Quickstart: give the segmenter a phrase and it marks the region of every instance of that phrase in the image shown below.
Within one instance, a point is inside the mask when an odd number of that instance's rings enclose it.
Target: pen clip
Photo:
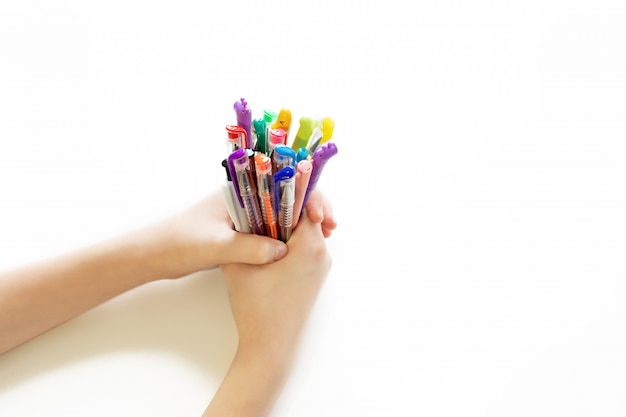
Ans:
[[[243,127],[235,125],[227,125],[226,127],[228,143],[232,145],[232,149],[233,151],[240,148],[248,148],[248,138],[246,130]]]
[[[244,148],[240,148],[231,153],[228,158],[228,167],[235,191],[238,200],[241,207],[243,208],[244,206],[243,200],[240,194],[239,184],[238,183],[236,171],[234,165],[234,161],[240,159],[247,154]]]
[[[281,182],[291,180],[295,175],[295,168],[292,166],[286,166],[278,171],[278,172],[274,174],[274,178],[275,200],[278,208],[280,202],[280,198],[282,195]]]

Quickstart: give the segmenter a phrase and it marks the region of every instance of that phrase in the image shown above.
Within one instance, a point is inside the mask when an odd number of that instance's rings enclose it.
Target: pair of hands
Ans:
[[[227,285],[232,312],[238,329],[240,345],[255,345],[267,343],[283,343],[288,346],[294,343],[303,324],[330,269],[331,259],[325,240],[337,226],[330,203],[320,191],[316,190],[310,195],[297,227],[287,244],[268,237],[236,232],[224,205],[221,193],[217,192],[185,211],[167,220],[164,226],[174,251],[165,255],[163,267],[169,278],[181,277],[196,271],[220,265]]]
[[[118,295],[149,282],[166,278],[174,279],[220,265],[226,282],[231,307],[239,335],[239,346],[229,371],[204,416],[264,416],[268,413],[284,382],[297,346],[298,337],[331,265],[331,259],[325,241],[336,227],[330,204],[319,191],[313,191],[297,226],[287,244],[267,237],[235,232],[219,191],[194,206],[165,220],[129,233],[33,264],[0,273],[0,354],[5,352]]]

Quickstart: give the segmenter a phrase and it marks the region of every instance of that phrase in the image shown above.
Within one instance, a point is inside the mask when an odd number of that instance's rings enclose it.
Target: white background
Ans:
[[[2,2],[0,6],[0,268],[15,266],[69,250],[151,222],[195,202],[219,186],[223,179],[224,125],[234,123],[233,101],[245,96],[257,118],[263,109],[291,108],[295,118],[333,116],[339,154],[328,164],[319,186],[331,197],[340,226],[328,242],[335,264],[306,330],[303,349],[273,416],[622,416],[626,414],[626,219],[626,60],[626,3],[619,1],[386,1],[232,2],[115,0],[111,1]],[[0,415],[129,416],[200,416],[224,375],[237,341],[219,271],[199,273],[178,282],[160,282],[132,291],[0,357]]]

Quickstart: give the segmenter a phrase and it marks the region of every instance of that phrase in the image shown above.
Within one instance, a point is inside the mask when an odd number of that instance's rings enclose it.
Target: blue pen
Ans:
[[[276,196],[276,201],[278,212],[279,238],[284,242],[288,241],[292,233],[293,217],[293,213],[295,198],[295,170],[293,166],[286,166],[274,175],[274,179]]]
[[[296,164],[301,161],[303,160],[307,160],[310,154],[309,150],[306,148],[302,147],[298,149],[296,156]]]
[[[277,172],[286,166],[295,166],[296,162],[296,154],[291,147],[284,144],[277,144],[272,153],[272,158],[273,172]]]

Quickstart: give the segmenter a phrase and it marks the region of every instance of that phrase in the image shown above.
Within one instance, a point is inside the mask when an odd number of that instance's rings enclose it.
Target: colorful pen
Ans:
[[[266,122],[262,119],[254,119],[253,122],[253,133],[256,137],[255,151],[256,150],[263,153],[267,153],[267,147],[266,126]]]
[[[276,222],[276,207],[274,189],[274,184],[272,176],[271,159],[263,153],[259,153],[255,155],[255,160],[257,183],[258,193],[262,215],[267,235],[278,240],[278,232]]]
[[[315,127],[317,128],[314,128],[307,146],[310,153],[312,154],[318,146],[320,143],[323,136],[321,129],[319,127]]]
[[[293,220],[292,229],[295,229],[299,220],[302,210],[305,194],[309,183],[312,170],[312,162],[306,159],[299,162],[296,166],[295,195],[293,214]]]
[[[231,177],[237,180],[232,182],[238,192],[240,205],[245,209],[246,217],[252,233],[260,235],[265,235],[263,221],[258,202],[255,182],[254,171],[251,166],[251,159],[246,149],[238,149],[228,156],[228,162],[229,168],[231,171]]]
[[[295,170],[293,166],[286,166],[274,175],[275,189],[277,195],[276,199],[278,214],[279,237],[283,242],[287,242],[291,235],[293,223],[293,212],[295,197]]]
[[[313,165],[311,175],[304,199],[303,204],[305,206],[311,192],[314,190],[325,166],[329,159],[337,154],[337,148],[334,142],[327,142],[317,148],[313,154],[312,159]]]
[[[271,129],[269,134],[268,141],[268,151],[267,153],[270,157],[274,149],[278,144],[286,144],[286,132],[282,129]]]
[[[277,128],[283,129],[286,133],[286,138],[289,134],[291,125],[292,115],[290,110],[282,108],[279,112],[277,118],[270,128],[275,129],[279,129]]]
[[[330,117],[326,117],[322,119],[321,124],[321,128],[323,136],[320,143],[321,144],[328,142],[332,137],[334,130],[335,124],[334,120]]]
[[[296,163],[297,163],[303,160],[307,160],[309,157],[310,153],[308,149],[306,148],[299,148],[296,155]]]
[[[269,147],[270,131],[272,129],[272,125],[277,119],[277,113],[274,112],[266,108],[263,112],[263,120],[265,121],[266,127],[266,131],[265,136]],[[268,148],[266,153],[269,155],[269,150]]]
[[[281,143],[276,145],[272,153],[272,162],[273,172],[278,172],[284,167],[290,165],[295,167],[296,161],[296,154],[291,147]]]
[[[248,142],[246,147],[253,148],[254,146],[253,139],[251,134],[252,114],[251,110],[247,102],[244,98],[242,98],[235,102],[233,106],[236,114],[237,125],[241,127],[245,130],[247,137]]]
[[[243,148],[247,148],[248,146],[247,134],[244,128],[239,126],[233,125],[226,125],[227,137],[227,145],[229,153],[231,153],[238,149]]]
[[[317,127],[318,122],[312,118],[306,117],[301,117],[299,123],[299,127],[293,142],[292,145],[292,149],[295,151],[303,147],[306,148],[314,128]]]
[[[332,137],[333,132],[334,128],[334,121],[331,117],[326,117],[322,119],[320,127],[315,129],[312,135],[309,143],[308,148],[311,153],[320,145],[324,143],[329,141]]]
[[[227,174],[226,182],[222,185],[222,189],[225,205],[230,217],[233,222],[236,231],[247,233],[251,232],[250,228],[248,224],[245,212],[241,206],[240,206],[238,197],[236,193],[228,167],[228,163],[227,159],[222,160],[222,165],[226,170],[226,176]]]

